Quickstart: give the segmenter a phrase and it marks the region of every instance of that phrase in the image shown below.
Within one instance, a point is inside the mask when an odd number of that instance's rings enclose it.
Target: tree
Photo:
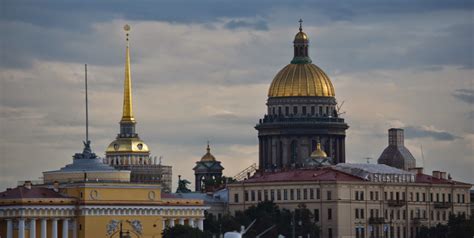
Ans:
[[[213,234],[222,234],[229,231],[240,231],[240,226],[241,226],[237,220],[232,216],[228,214],[227,214],[223,216],[218,220],[213,214],[209,213],[207,213],[205,217],[204,224],[204,230],[208,231]]]
[[[189,226],[181,225],[178,224],[173,227],[168,227],[163,231],[162,236],[164,238],[209,238],[212,236],[211,235],[198,229],[199,228],[193,228]]]
[[[304,204],[300,204],[294,212],[286,209],[281,209],[272,201],[264,201],[259,203],[255,206],[251,206],[244,211],[237,211],[234,216],[228,214],[223,216],[218,220],[211,214],[206,215],[206,219],[204,223],[205,230],[210,232],[215,235],[222,234],[229,231],[240,231],[242,225],[243,226],[247,227],[255,220],[255,224],[248,230],[244,237],[254,237],[272,226],[275,226],[261,237],[265,238],[276,237],[280,234],[291,238],[293,229],[292,223],[295,219],[295,227],[296,235],[305,237],[309,234],[311,238],[315,238],[319,237],[319,228],[314,221],[314,216],[311,212]]]
[[[473,214],[468,220],[465,215],[450,215],[448,223],[446,225],[438,224],[434,227],[430,227],[422,226],[419,231],[417,237],[422,238],[444,238],[448,237],[465,238],[470,238],[474,236],[474,218]]]

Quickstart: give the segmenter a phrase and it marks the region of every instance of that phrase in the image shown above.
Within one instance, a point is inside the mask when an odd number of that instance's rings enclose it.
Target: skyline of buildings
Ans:
[[[148,128],[144,139],[151,147],[156,148],[157,155],[164,155],[164,161],[170,160],[171,164],[181,163],[185,165],[182,170],[174,174],[174,181],[179,173],[192,181],[192,173],[190,169],[200,157],[206,140],[210,139],[213,144],[213,152],[224,164],[231,164],[225,175],[234,175],[255,161],[256,150],[255,131],[248,127],[256,122],[264,110],[264,92],[272,75],[267,77],[261,72],[275,72],[277,66],[284,63],[285,56],[276,56],[275,44],[270,42],[280,42],[281,48],[286,47],[287,40],[278,40],[288,36],[287,28],[294,29],[294,24],[282,24],[270,17],[263,18],[267,28],[239,27],[232,29],[227,24],[233,20],[221,20],[214,23],[215,29],[200,28],[201,24],[189,25],[198,28],[203,35],[219,35],[223,37],[219,42],[228,42],[228,38],[241,39],[237,42],[226,46],[215,43],[214,39],[204,38],[208,41],[194,43],[192,39],[199,39],[200,35],[189,27],[187,22],[169,24],[169,20],[164,19],[146,23],[138,20],[133,31],[138,31],[137,35],[146,35],[159,40],[162,44],[139,37],[134,44],[139,46],[133,58],[137,61],[137,78],[144,81],[136,86],[139,104],[136,111],[139,115],[141,128]],[[462,85],[469,85],[469,78],[462,75],[464,71],[469,73],[469,67],[458,69],[448,69],[453,63],[436,63],[448,66],[432,74],[417,68],[411,77],[405,70],[409,66],[403,66],[401,70],[390,71],[398,81],[392,80],[384,67],[375,65],[371,69],[359,65],[348,70],[347,61],[336,63],[330,62],[338,55],[344,55],[327,44],[329,37],[336,32],[344,32],[348,26],[372,26],[374,30],[365,30],[369,33],[375,31],[384,36],[384,32],[375,26],[368,24],[367,20],[356,14],[347,25],[338,26],[339,21],[329,21],[323,24],[320,20],[304,16],[304,12],[300,12],[307,22],[311,22],[308,33],[312,39],[317,39],[313,52],[318,55],[314,60],[324,66],[338,88],[339,95],[348,95],[345,101],[346,120],[352,125],[359,125],[348,130],[348,138],[355,143],[348,147],[348,161],[363,162],[365,157],[377,158],[385,146],[385,134],[391,123],[398,124],[393,126],[406,128],[407,146],[416,158],[420,158],[420,144],[422,144],[425,152],[425,164],[433,169],[445,167],[447,163],[440,158],[456,157],[457,164],[466,164],[465,160],[471,151],[466,149],[464,145],[470,145],[469,125],[460,121],[464,114],[466,103],[460,100],[458,107],[442,105],[443,101],[453,104],[456,99],[457,89],[462,89]],[[15,86],[26,77],[30,77],[31,68],[25,68],[23,75],[19,75],[17,71],[10,68],[5,71],[6,76],[15,80],[3,81],[5,92],[1,102],[8,104],[2,108],[2,118],[20,118],[20,120],[8,119],[2,122],[6,131],[2,151],[6,158],[16,157],[5,163],[14,171],[18,171],[18,165],[31,158],[39,158],[31,163],[31,167],[38,167],[44,170],[59,167],[74,149],[71,137],[82,138],[81,119],[81,110],[66,113],[62,105],[76,105],[70,102],[79,98],[82,94],[72,95],[58,95],[58,92],[70,91],[82,79],[80,70],[73,70],[78,60],[66,61],[70,63],[68,70],[61,70],[65,65],[51,62],[59,62],[45,58],[31,50],[39,60],[36,65],[50,65],[51,72],[56,72],[56,76],[43,74],[37,70],[33,75],[38,75],[38,82],[49,83],[53,81],[58,89],[50,93],[56,97],[61,96],[64,100],[60,105],[53,101],[46,106],[43,99],[24,91],[31,87],[31,81],[27,81],[21,91]],[[255,52],[255,48],[268,55],[267,60],[252,61],[251,65],[240,57],[235,61],[226,62],[233,67],[224,67],[216,61],[202,60],[216,65],[214,70],[205,70],[211,72],[225,72],[225,68],[240,72],[245,65],[255,76],[239,84],[234,82],[246,78],[230,74],[227,78],[237,86],[219,83],[212,85],[213,75],[204,79],[198,74],[193,81],[202,82],[201,87],[182,80],[193,70],[201,71],[192,66],[190,59],[195,58],[192,49],[198,50],[197,44],[207,49],[208,45],[219,48],[240,48],[249,43],[248,48]],[[92,136],[96,139],[95,149],[101,156],[101,148],[106,147],[116,130],[117,116],[104,116],[117,114],[118,100],[121,95],[119,82],[110,80],[121,77],[110,77],[112,71],[122,74],[115,69],[115,63],[106,64],[100,63],[95,65],[91,62],[91,83],[101,89],[101,95],[91,95],[92,103],[101,104],[93,108],[105,108],[103,112],[91,111],[91,117],[99,132]],[[367,102],[357,91],[367,85],[361,80],[368,75],[347,78],[350,70],[356,75],[363,70],[373,73],[375,67],[385,72],[372,77],[380,80],[369,83],[376,87],[371,93],[389,95],[386,89],[379,89],[376,85],[383,85],[409,99],[412,91],[419,93],[418,102],[412,100],[411,104],[402,99],[378,97],[381,102],[374,103],[371,114],[359,108]],[[163,48],[158,56],[153,46],[162,45],[180,34],[185,34],[184,42],[176,42],[181,50],[175,54]],[[235,95],[259,95],[260,99],[249,100],[243,97],[238,102],[217,94],[220,90],[237,90],[246,82],[244,93],[235,91]],[[101,30],[91,30],[91,37],[96,37],[98,32],[109,35],[117,34],[113,26],[123,24],[107,22],[98,24]],[[170,70],[175,70],[161,59],[175,59],[174,54],[186,65],[174,77],[170,77]],[[10,186],[15,184],[17,180],[24,180],[18,174],[8,175],[11,171],[1,171],[4,177],[1,181]],[[118,44],[116,38],[112,42],[108,36],[94,43],[89,41],[83,45],[86,50],[94,48],[101,42],[111,42],[111,48]],[[420,87],[417,80],[413,77],[424,78],[433,75],[433,87],[426,86]],[[448,18],[448,13],[440,16],[446,20],[446,26],[461,22],[463,14],[458,14],[459,18]],[[154,100],[154,98],[167,98],[167,103],[172,103],[174,108],[188,112],[185,114],[175,113],[166,107],[163,100]],[[182,97],[195,99],[190,104],[198,110],[189,110],[188,106],[176,104]],[[468,179],[469,166],[457,166],[452,169]],[[444,86],[438,78],[459,78],[451,87]],[[367,50],[366,45],[353,45],[348,43],[349,51],[357,46],[367,55],[373,56],[373,51]],[[380,104],[390,101],[398,105],[390,108],[394,113],[382,110]],[[21,100],[9,93],[15,90],[29,96]],[[17,108],[19,114],[11,113],[13,102],[20,102],[24,105]],[[400,23],[400,25],[392,24],[404,36],[404,30],[412,29]],[[124,58],[111,54],[107,54],[105,47],[100,52],[113,60]],[[440,96],[435,100],[423,94],[423,90]],[[32,145],[18,150],[18,141],[22,141]],[[31,179],[41,176],[25,168],[26,174],[31,174]],[[169,96],[166,91],[172,92],[173,84],[179,95]],[[226,118],[236,121],[234,125],[230,126],[225,124]],[[376,115],[374,119],[366,120],[363,115]],[[328,58],[328,49],[335,50],[333,56]],[[432,25],[421,22],[429,30],[433,30]],[[235,52],[221,51],[235,58]],[[223,134],[233,134],[233,140],[226,138]],[[214,96],[203,97],[201,92],[210,93]],[[360,84],[351,86],[357,90],[348,90],[352,82]],[[240,167],[233,161],[246,161]],[[215,103],[212,99],[219,97],[224,100]],[[419,114],[432,115],[421,120]],[[29,142],[41,138],[42,144]],[[376,38],[370,38],[378,44],[384,43]],[[194,87],[198,93],[189,93],[189,89]],[[220,129],[210,131],[209,124]],[[65,128],[72,132],[65,138]],[[171,133],[169,128],[177,129],[179,133]],[[406,48],[406,42],[402,40],[399,45]],[[95,55],[91,54],[91,61],[98,60]],[[422,113],[413,113],[414,109],[425,111]],[[449,120],[458,120],[457,123],[445,123]],[[456,7],[447,7],[453,11],[459,11]],[[213,136],[203,136],[204,130]],[[359,141],[372,145],[370,149]],[[157,70],[150,70],[150,64],[154,65]],[[184,139],[173,134],[187,135]],[[457,115],[448,119],[443,115]],[[38,106],[32,106],[31,101],[36,101]],[[47,25],[38,25],[39,28],[48,28]],[[386,24],[386,20],[382,18],[380,24]],[[441,113],[431,107],[443,109]],[[242,20],[253,23],[251,18]],[[195,118],[191,124],[187,118]],[[78,73],[68,75],[65,71]],[[436,102],[436,105],[427,103],[426,101]],[[353,60],[354,64],[364,60]],[[48,122],[56,125],[52,129]],[[47,39],[54,39],[53,33]],[[268,49],[263,46],[262,42],[268,45]],[[417,19],[425,19],[423,14]],[[435,113],[425,113],[428,109]],[[160,109],[160,113],[150,113]],[[458,131],[468,131],[463,135]],[[366,63],[374,62],[367,58]],[[21,128],[14,125],[20,122]],[[392,57],[403,58],[396,54]],[[428,62],[422,65],[434,65]],[[392,115],[401,115],[398,119]],[[30,136],[26,138],[22,135],[28,135],[30,131]],[[196,139],[197,135],[201,135],[201,139]],[[325,18],[330,13],[323,13]],[[191,44],[188,48],[183,43]],[[56,54],[56,49],[49,52]],[[190,57],[183,57],[185,52]],[[367,128],[374,125],[374,130]],[[156,34],[159,32],[166,32],[166,34]],[[88,61],[83,58],[80,63]],[[170,84],[171,79],[177,83]],[[39,124],[31,126],[34,121]],[[152,85],[160,85],[157,89]],[[234,95],[230,91],[225,94]],[[31,112],[30,108],[38,108]],[[174,126],[170,121],[177,122]],[[242,66],[236,63],[242,61]],[[12,156],[12,151],[18,151]],[[347,31],[348,36],[353,32]],[[148,63],[150,59],[157,59]],[[248,54],[256,59],[253,54]],[[196,100],[195,94],[199,94]],[[15,128],[14,132],[9,128]],[[454,64],[463,65],[459,62]],[[381,112],[385,115],[376,114]]]
[[[25,237],[40,229],[64,237],[102,233],[107,223],[107,236],[113,236],[118,224],[108,216],[126,219],[129,230],[144,236],[158,236],[165,227],[181,224],[203,229],[205,210],[219,217],[228,212],[233,213],[259,201],[270,200],[282,208],[294,209],[302,203],[308,206],[325,237],[353,236],[362,237],[385,230],[385,236],[412,237],[421,224],[445,223],[448,214],[470,214],[469,190],[472,186],[474,131],[472,125],[472,64],[456,51],[460,61],[433,61],[433,55],[407,65],[386,58],[410,59],[396,54],[399,50],[407,55],[411,48],[402,44],[373,50],[392,34],[379,38],[361,34],[353,38],[348,37],[358,23],[360,31],[382,33],[384,29],[359,12],[353,22],[343,19],[323,21],[309,17],[319,23],[303,27],[301,18],[293,42],[293,58],[289,64],[281,59],[288,59],[287,35],[296,28],[281,23],[278,17],[216,18],[214,22],[180,22],[139,19],[129,21],[114,17],[94,23],[85,38],[99,37],[84,46],[93,67],[88,95],[86,66],[86,119],[89,95],[92,121],[86,120],[84,150],[74,155],[70,164],[71,142],[77,150],[77,140],[84,131],[83,114],[77,105],[81,105],[80,75],[77,71],[78,60],[39,58],[29,66],[6,66],[2,78],[2,99],[0,107],[3,136],[1,146],[2,157],[1,186],[10,187],[2,193],[0,212],[2,231],[10,237]],[[116,26],[125,23],[133,25],[133,42],[129,41],[130,26],[126,24],[125,76],[122,90],[117,90],[116,58],[124,59],[109,51],[117,44],[110,37],[117,37]],[[117,112],[121,112],[120,131],[114,141],[110,136],[116,129]],[[423,47],[437,48],[417,38],[407,42]],[[62,50],[71,54],[78,54],[72,40]],[[460,14],[445,23],[451,28],[464,16]],[[247,173],[245,169],[252,169],[244,180],[223,179]],[[65,201],[69,204],[66,213],[54,210]],[[38,171],[44,171],[39,184],[31,183]],[[43,199],[58,201],[46,209]],[[96,61],[106,55],[113,60],[107,63]],[[194,179],[195,194],[186,187]],[[35,205],[53,212],[35,212]],[[206,153],[202,156],[203,142],[207,140]],[[46,90],[47,94],[35,94],[38,88]],[[437,27],[425,30],[442,34]],[[392,23],[401,29],[405,21]],[[140,127],[136,130],[136,118],[140,118]],[[12,190],[15,181],[24,181]],[[422,171],[434,170],[430,176]],[[132,64],[134,78],[132,90]]]

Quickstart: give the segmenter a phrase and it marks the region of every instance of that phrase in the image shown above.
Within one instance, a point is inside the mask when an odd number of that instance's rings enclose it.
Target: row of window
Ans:
[[[326,116],[330,115],[332,116],[336,116],[336,111],[335,113],[334,107],[330,106],[319,106],[319,109],[317,113],[316,110],[317,107],[313,106],[309,107],[310,110],[307,110],[307,106],[302,106],[301,109],[301,115],[311,115]],[[299,107],[297,106],[293,106],[292,111],[291,113],[290,110],[290,106],[285,106],[284,108],[284,112],[283,114],[283,109],[280,105],[279,107],[271,107],[271,111],[272,115],[283,115],[287,116],[292,115],[298,115],[299,113]]]
[[[437,202],[447,202],[452,203],[452,194],[448,193],[449,194],[443,193],[430,193],[430,202],[435,202],[435,197]],[[384,192],[384,196],[385,200],[395,200],[400,201],[398,200],[406,201],[405,192],[391,192]],[[427,193],[423,193],[417,192],[416,193],[410,192],[409,201],[423,202],[427,202]],[[379,191],[369,191],[369,200],[379,200]],[[364,200],[364,191],[355,191],[355,200]],[[456,194],[457,199],[457,203],[465,203],[465,194]]]
[[[388,220],[388,219],[393,220],[406,220],[406,210],[390,210],[386,209],[384,213],[384,218]],[[431,211],[430,216],[430,220],[435,220],[435,213],[436,215],[436,221],[444,221],[448,220],[448,216],[452,214],[451,212],[447,213],[446,211],[435,211],[437,212]],[[418,209],[414,210],[410,210],[410,220],[417,218],[427,219],[427,211],[423,209]],[[365,219],[365,210],[362,208],[356,208],[354,213],[355,219]],[[379,209],[370,209],[370,217],[375,218],[380,216]],[[459,215],[461,214],[459,211]],[[465,214],[465,212],[462,213]]]
[[[244,192],[244,202],[253,201],[276,201],[299,200],[321,200],[321,192],[319,188],[314,189],[312,188],[306,188],[302,189],[281,189],[259,190],[252,190]],[[326,200],[332,200],[332,195],[331,191],[326,191]],[[239,202],[239,194],[235,192],[234,197],[234,202],[237,203]]]
[[[402,210],[402,212],[399,210],[390,210],[386,209],[384,213],[384,218],[388,220],[406,220],[406,210]],[[416,209],[418,210],[410,210],[410,219],[412,220],[418,218],[427,219],[426,214],[426,210]],[[436,211],[436,221],[448,221],[448,216],[452,214],[451,212],[447,213],[446,211]],[[355,214],[354,212],[355,219],[365,219],[365,210],[362,208],[355,208]],[[370,218],[375,218],[380,217],[379,209],[370,209]],[[314,216],[315,222],[319,222],[320,218],[319,209],[314,209]],[[332,208],[327,208],[327,220],[332,220]],[[435,221],[435,212],[431,210],[430,220]],[[465,214],[465,212],[458,212],[458,215]]]
[[[278,189],[262,190],[253,190],[244,192],[244,199],[246,202],[251,201],[265,201],[270,200],[275,201],[298,200],[320,200],[320,188],[305,188],[303,189]],[[430,192],[430,202],[435,202],[435,197],[437,202],[452,202],[452,194],[438,193],[434,194]],[[406,201],[405,192],[391,192],[384,192],[384,197],[387,202],[387,200]],[[410,192],[410,201],[423,202],[427,201],[427,193],[423,193],[415,192],[417,193]],[[372,201],[379,201],[379,191],[370,191],[369,199]],[[362,201],[364,200],[364,191],[355,191],[355,200]],[[465,203],[465,194],[457,194],[457,203]],[[234,202],[239,203],[239,196],[236,192],[234,195]],[[327,191],[327,200],[332,200],[332,196],[331,191]]]

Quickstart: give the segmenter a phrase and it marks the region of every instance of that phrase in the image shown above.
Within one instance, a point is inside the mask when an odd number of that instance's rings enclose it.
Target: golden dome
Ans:
[[[299,32],[295,35],[295,39],[293,40],[297,41],[304,40],[308,40],[308,38],[307,34],[301,31]]]
[[[216,159],[210,152],[210,147],[208,143],[207,148],[207,152],[201,159],[202,162],[211,162],[216,161]]]
[[[331,97],[335,97],[335,90],[329,78],[320,68],[313,64],[289,64],[280,71],[275,77],[272,82],[269,90],[268,97],[287,97],[310,96]]]
[[[312,152],[311,157],[314,158],[327,157],[327,155],[321,148],[321,147],[320,143],[317,143],[317,145],[316,150]]]
[[[150,152],[148,146],[141,140],[137,138],[118,138],[112,142],[107,148],[106,150],[106,154],[109,153],[148,153]]]

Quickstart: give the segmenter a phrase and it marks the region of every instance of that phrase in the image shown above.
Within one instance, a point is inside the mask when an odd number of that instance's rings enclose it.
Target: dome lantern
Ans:
[[[303,20],[301,18],[299,21],[300,24],[299,31],[295,36],[293,43],[294,43],[294,57],[292,61],[290,62],[293,64],[307,64],[312,62],[309,56],[308,51],[309,42],[307,34],[303,32],[302,25]]]

